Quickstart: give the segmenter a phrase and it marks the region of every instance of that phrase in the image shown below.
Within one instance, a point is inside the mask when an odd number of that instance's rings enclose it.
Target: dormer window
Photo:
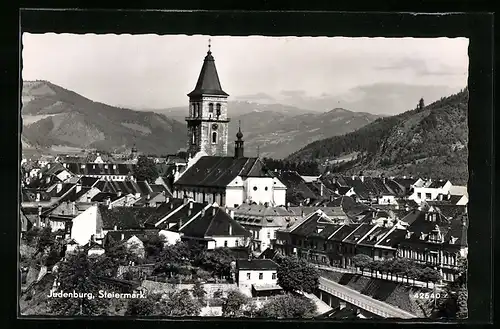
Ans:
[[[458,239],[459,238],[451,236],[450,239],[449,243],[451,244],[455,244]]]
[[[104,166],[105,169],[108,169],[108,165],[106,163]]]
[[[407,232],[405,238],[408,239],[411,237],[412,233],[413,232]]]
[[[323,230],[323,228],[317,228],[317,232],[318,234],[322,232]]]
[[[213,113],[214,108],[214,104],[213,103],[209,103],[209,112],[212,113]]]
[[[80,168],[83,169],[85,169],[85,164],[81,164]]]

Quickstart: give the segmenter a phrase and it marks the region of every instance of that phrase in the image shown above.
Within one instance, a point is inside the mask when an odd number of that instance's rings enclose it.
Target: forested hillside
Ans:
[[[411,110],[395,116],[380,118],[354,132],[314,142],[289,156],[288,160],[297,162],[310,161],[318,161],[329,172],[350,172],[363,170],[367,173],[377,174],[383,172],[394,175],[415,175],[449,179],[456,183],[466,184],[468,177],[467,163],[468,149],[468,130],[467,121],[468,99],[468,90],[466,89],[456,94],[442,99],[420,109]],[[356,157],[348,162],[337,162],[338,158],[355,152]]]

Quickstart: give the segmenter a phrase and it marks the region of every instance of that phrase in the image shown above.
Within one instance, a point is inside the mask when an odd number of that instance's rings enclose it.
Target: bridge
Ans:
[[[319,277],[319,287],[320,294],[325,293],[344,301],[360,309],[372,314],[385,318],[399,318],[403,319],[416,318],[416,315],[389,304],[382,301],[377,300],[336,282],[327,279],[323,277]]]

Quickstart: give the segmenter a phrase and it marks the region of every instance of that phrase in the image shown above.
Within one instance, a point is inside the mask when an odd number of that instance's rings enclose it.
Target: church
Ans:
[[[189,158],[186,166],[176,172],[173,185],[173,195],[179,198],[188,197],[193,199],[197,202],[215,202],[220,205],[233,208],[245,203],[265,204],[271,206],[285,206],[286,186],[267,168],[259,157],[245,157],[243,135],[240,125],[234,144],[234,156],[228,156],[228,128],[230,120],[228,116],[228,93],[223,92],[209,43],[209,48],[194,90],[188,94],[189,100],[189,113],[186,119],[188,131],[188,143],[187,147]]]

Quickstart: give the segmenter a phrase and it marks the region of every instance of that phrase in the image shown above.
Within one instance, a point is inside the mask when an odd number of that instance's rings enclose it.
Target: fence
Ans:
[[[443,286],[444,285],[436,283],[430,282],[423,282],[418,280],[412,279],[408,279],[407,277],[399,276],[392,275],[388,273],[382,273],[379,271],[369,271],[361,270],[357,268],[346,268],[331,266],[313,265],[322,270],[338,272],[342,273],[346,273],[355,274],[376,279],[378,279],[409,284],[416,287],[427,288],[431,289],[442,290]]]

